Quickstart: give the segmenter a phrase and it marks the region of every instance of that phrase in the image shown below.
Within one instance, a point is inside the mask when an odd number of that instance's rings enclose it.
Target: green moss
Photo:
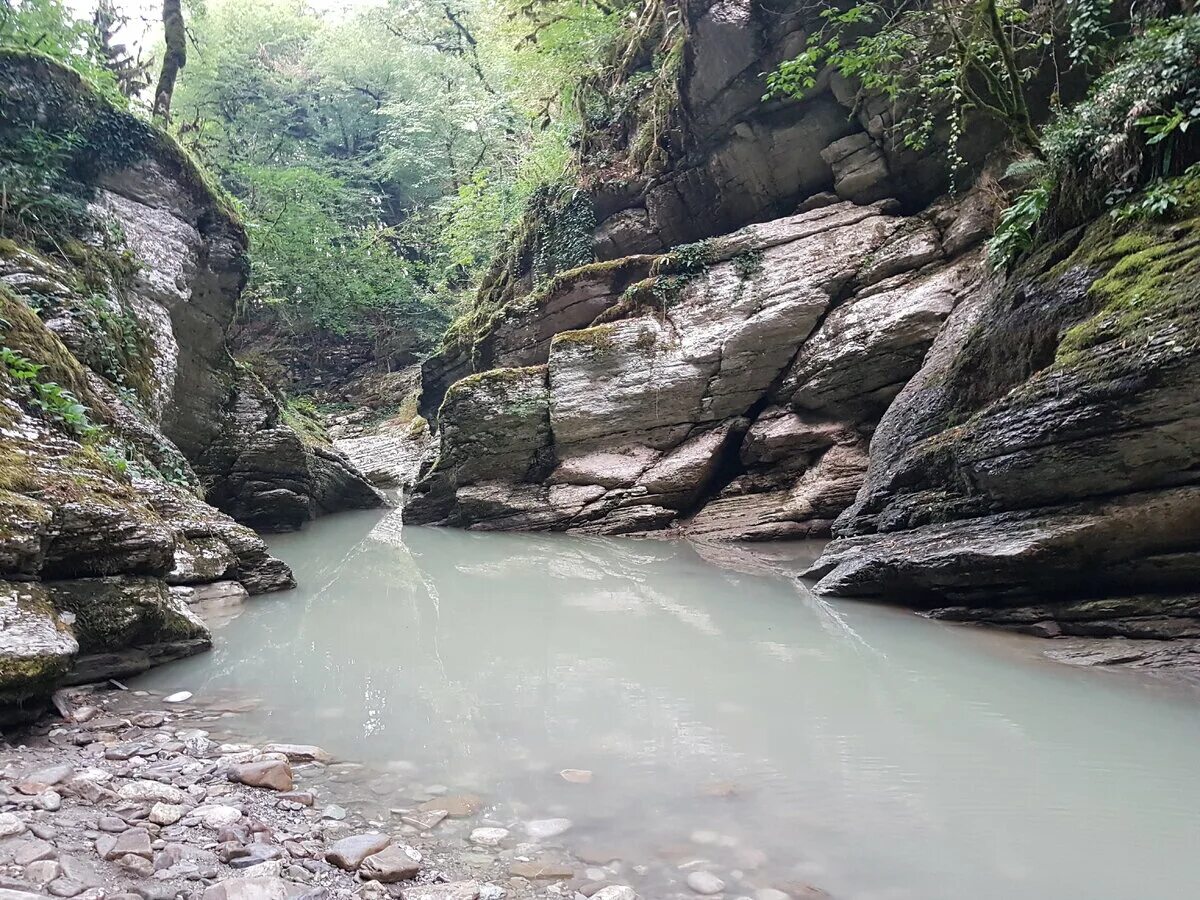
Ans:
[[[1136,340],[1174,319],[1187,326],[1180,334],[1193,330],[1200,307],[1200,215],[1174,224],[1143,225],[1125,233],[1109,222],[1096,223],[1075,253],[1059,267],[1083,266],[1103,273],[1090,285],[1089,294],[1096,304],[1095,313],[1066,331],[1059,344],[1055,362],[1066,364],[1076,363],[1083,352],[1112,340]]]
[[[320,413],[312,401],[303,397],[287,397],[280,407],[282,420],[295,431],[306,444],[319,446],[328,446],[332,445]]]
[[[552,341],[551,348],[572,347],[597,351],[603,351],[611,349],[614,345],[615,324],[601,324],[585,329],[561,332],[555,335]]]
[[[447,401],[479,388],[494,386],[510,386],[538,376],[545,376],[546,366],[538,366],[503,368],[492,369],[467,376],[451,385],[446,394]]]

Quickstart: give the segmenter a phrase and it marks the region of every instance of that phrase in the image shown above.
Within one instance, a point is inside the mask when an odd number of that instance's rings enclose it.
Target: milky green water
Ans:
[[[644,869],[644,896],[670,896],[683,881],[678,863],[703,858],[729,883],[728,897],[795,878],[853,900],[1115,900],[1200,897],[1200,694],[1146,676],[1074,668],[1040,659],[1040,642],[938,623],[875,605],[819,602],[795,579],[735,559],[736,568],[715,565],[684,543],[399,529],[373,512],[326,518],[304,532],[271,540],[303,585],[295,592],[256,599],[218,632],[215,651],[150,673],[139,686],[193,690],[199,699],[227,691],[264,700],[239,726],[274,739],[321,744],[339,756],[403,775],[402,794],[434,783],[484,794],[499,821],[566,816],[575,824],[560,840],[570,849],[603,844]],[[566,767],[593,771],[591,784],[568,784],[557,773]]]

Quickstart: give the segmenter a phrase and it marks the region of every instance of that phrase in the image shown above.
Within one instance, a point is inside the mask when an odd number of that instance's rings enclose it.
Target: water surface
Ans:
[[[395,805],[435,784],[482,793],[502,822],[567,815],[575,826],[559,840],[574,851],[603,846],[644,869],[644,896],[670,896],[683,881],[677,866],[703,858],[729,883],[729,897],[797,880],[853,900],[1116,900],[1195,897],[1200,876],[1199,699],[1194,691],[1132,674],[1077,669],[1043,660],[1029,641],[935,622],[881,606],[817,601],[796,579],[742,561],[717,566],[689,544],[668,542],[476,533],[397,527],[374,512],[331,517],[301,533],[272,539],[273,550],[294,567],[301,589],[252,601],[241,616],[220,628],[214,652],[151,672],[140,685],[212,696],[226,690],[264,700],[239,723],[244,732],[319,745],[396,778],[379,802]],[[591,784],[568,784],[557,774],[564,768],[592,770]]]

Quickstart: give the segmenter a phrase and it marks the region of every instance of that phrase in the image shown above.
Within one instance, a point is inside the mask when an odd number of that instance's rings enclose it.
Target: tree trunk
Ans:
[[[153,116],[165,123],[169,121],[172,97],[178,73],[186,64],[186,31],[180,0],[163,0],[163,17],[165,40],[165,49],[161,71],[155,94]]]

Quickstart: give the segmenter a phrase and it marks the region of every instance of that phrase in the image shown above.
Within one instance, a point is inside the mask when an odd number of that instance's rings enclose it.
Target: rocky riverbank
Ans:
[[[187,693],[165,696],[107,686],[60,691],[55,700],[65,714],[9,734],[0,748],[0,899],[31,900],[36,896],[79,897],[88,900],[265,900],[346,898],[416,900],[494,900],[538,897],[637,900],[634,883],[671,871],[680,889],[662,896],[698,896],[734,890],[759,900],[828,897],[812,884],[776,883],[753,871],[764,861],[743,849],[742,869],[718,871],[704,856],[722,841],[717,832],[696,832],[691,843],[649,856],[648,865],[597,848],[570,854],[558,839],[573,826],[565,817],[513,821],[485,797],[415,782],[411,766],[399,763],[380,773],[332,757],[319,747],[276,743],[247,743],[223,728],[240,703],[197,705]],[[584,770],[565,770],[557,777],[584,785],[592,777]]]

